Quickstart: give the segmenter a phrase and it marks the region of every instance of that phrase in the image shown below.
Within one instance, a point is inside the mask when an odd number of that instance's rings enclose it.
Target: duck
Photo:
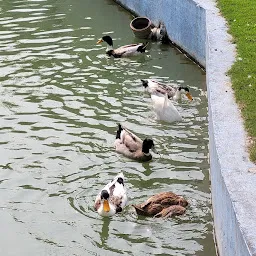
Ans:
[[[162,83],[159,82],[151,79],[141,79],[142,84],[145,88],[150,94],[155,94],[159,96],[163,96],[167,93],[169,99],[172,99],[176,101],[181,99],[181,96],[184,95],[191,101],[193,100],[193,98],[190,92],[188,87],[184,87],[180,86],[178,87],[174,87],[170,85]]]
[[[123,208],[126,206],[128,199],[124,185],[124,175],[121,171],[117,176],[102,189],[97,196],[95,200],[94,208],[98,213],[101,216],[105,217],[109,217],[114,215],[117,213],[122,212]]]
[[[116,133],[116,139],[114,143],[115,151],[122,154],[127,157],[136,160],[144,162],[148,161],[152,159],[152,155],[150,152],[151,149],[154,153],[158,154],[157,149],[156,151],[155,146],[153,140],[149,138],[145,138],[143,141],[137,136],[133,133],[119,124],[118,129]]]
[[[144,203],[139,204],[135,205],[131,205],[134,207],[137,214],[140,215],[152,217],[162,217],[166,218],[171,217],[177,215],[181,215],[185,213],[186,209],[187,208],[185,208],[188,204],[187,200],[183,197],[172,192],[162,192],[148,198]]]
[[[108,36],[104,36],[96,42],[99,44],[103,42],[106,42],[107,44],[106,54],[109,56],[113,56],[115,58],[127,57],[141,55],[139,54],[145,53],[145,51],[147,46],[147,42],[146,44],[142,43],[137,44],[133,44],[122,46],[116,49],[113,48],[113,40],[110,36],[106,35]]]
[[[153,106],[153,110],[155,111],[157,119],[163,121],[167,122],[169,123],[182,121],[182,117],[176,108],[171,101],[171,100],[168,99],[168,95],[167,92],[164,96],[164,97],[158,95],[152,94],[151,97]]]

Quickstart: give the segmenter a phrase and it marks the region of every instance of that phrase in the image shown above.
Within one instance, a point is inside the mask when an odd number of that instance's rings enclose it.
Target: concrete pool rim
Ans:
[[[234,62],[236,54],[235,46],[232,42],[232,38],[229,34],[225,19],[221,16],[214,0],[173,0],[167,1],[161,0],[157,1],[147,0],[114,0],[119,4],[136,14],[150,18],[154,24],[161,22],[165,24],[169,38],[186,52],[206,69],[206,77],[208,101],[210,167],[214,226],[218,251],[221,256],[251,256],[256,255],[256,206],[254,202],[256,198],[256,173],[249,171],[256,166],[250,161],[246,146],[247,135],[244,128],[240,111],[235,101],[230,79],[226,74]]]

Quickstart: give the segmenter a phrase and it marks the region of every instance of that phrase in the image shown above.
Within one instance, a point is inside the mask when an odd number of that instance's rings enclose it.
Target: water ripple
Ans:
[[[105,45],[96,45],[96,40],[106,33],[113,36],[115,46],[136,42],[127,25],[132,17],[110,1],[59,1],[14,1],[1,1],[0,20],[2,27],[0,34],[0,73],[1,81],[0,94],[1,138],[0,143],[1,161],[0,192],[0,214],[17,241],[21,232],[27,236],[18,245],[21,255],[32,255],[36,253],[44,255],[96,255],[206,255],[214,255],[210,206],[207,119],[207,105],[204,73],[171,47],[152,43],[145,56],[131,59],[113,59],[106,56]],[[176,104],[184,119],[182,123],[170,124],[157,121],[153,112],[150,97],[144,90],[140,80],[148,77],[171,83],[176,86],[189,85],[195,100],[191,103],[185,100]],[[149,196],[165,190],[169,190],[185,196],[189,202],[187,213],[183,216],[167,220],[138,217],[130,204],[142,202]],[[130,203],[123,213],[109,219],[101,218],[93,209],[94,199],[101,188],[121,170],[124,172]],[[154,160],[147,163],[138,163],[115,152],[113,146],[116,128],[119,121],[143,138],[149,137],[153,138],[160,155],[154,155]],[[4,252],[13,253],[12,248],[0,240],[0,245]]]

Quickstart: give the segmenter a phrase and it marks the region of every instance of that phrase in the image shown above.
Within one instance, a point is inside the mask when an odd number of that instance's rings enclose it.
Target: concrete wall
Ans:
[[[145,16],[151,19],[151,20],[155,25],[162,21],[165,25],[169,36],[172,41],[179,46],[197,61],[203,66],[205,67],[206,53],[205,45],[206,23],[205,19],[206,17],[205,13],[205,9],[198,5],[194,4],[193,0],[120,0],[122,1],[117,0],[117,2],[124,6],[131,11],[135,12],[141,16]]]
[[[256,256],[256,202],[256,170],[256,166],[249,161],[246,145],[246,137],[240,112],[235,102],[230,80],[226,74],[235,60],[235,47],[231,42],[231,38],[227,33],[227,29],[225,21],[221,16],[213,0],[117,0],[115,1],[141,16],[147,16],[155,23],[162,21],[165,25],[170,39],[187,52],[202,65],[206,67],[209,114],[209,141],[212,199],[214,223],[217,244],[220,256]]]

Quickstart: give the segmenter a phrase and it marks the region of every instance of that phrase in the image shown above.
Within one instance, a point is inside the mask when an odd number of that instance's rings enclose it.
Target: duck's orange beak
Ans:
[[[103,42],[103,40],[101,39],[99,39],[96,44],[99,44]]]
[[[192,95],[188,92],[189,93],[186,93],[187,98],[191,101],[193,100],[193,99]]]
[[[110,208],[108,200],[104,200],[103,205],[103,209],[105,212],[109,212],[110,210]]]

